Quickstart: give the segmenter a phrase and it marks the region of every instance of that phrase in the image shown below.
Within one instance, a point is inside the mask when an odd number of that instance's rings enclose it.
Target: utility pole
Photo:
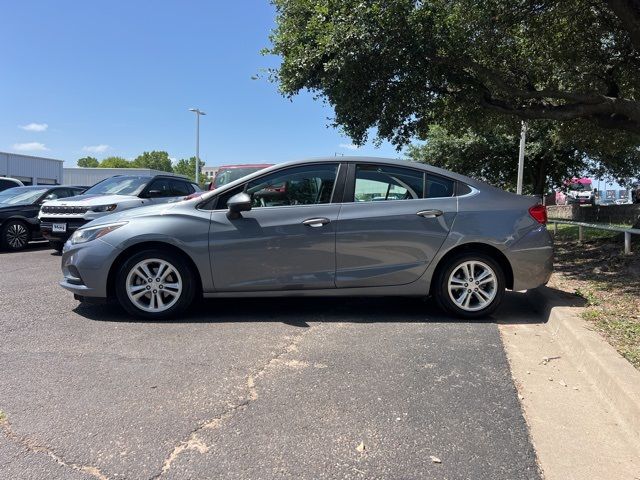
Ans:
[[[199,162],[200,164],[199,153],[199,129],[200,131],[199,123],[199,119],[201,115],[206,115],[206,113],[196,108],[190,108],[189,111],[196,113],[196,155],[195,178],[195,182],[199,184],[199,171],[200,167]]]
[[[517,189],[516,194],[522,195],[524,162],[525,148],[526,139],[527,125],[525,121],[522,121],[521,133],[519,149],[518,165],[517,182]]]

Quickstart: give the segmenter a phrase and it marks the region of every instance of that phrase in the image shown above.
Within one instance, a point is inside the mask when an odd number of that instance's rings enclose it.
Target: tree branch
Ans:
[[[481,100],[481,105],[485,108],[501,113],[514,115],[524,119],[546,119],[563,121],[564,120],[583,119],[593,122],[603,128],[623,130],[634,133],[640,134],[640,121],[623,114],[616,112],[612,102],[606,102],[595,104],[575,103],[560,105],[546,105],[518,106],[501,99],[496,99],[486,95]]]
[[[607,3],[617,17],[620,21],[623,27],[628,33],[632,43],[636,51],[640,52],[640,0],[607,0]]]

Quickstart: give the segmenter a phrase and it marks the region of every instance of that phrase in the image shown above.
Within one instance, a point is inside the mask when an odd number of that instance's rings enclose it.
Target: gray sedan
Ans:
[[[77,230],[65,245],[62,258],[63,286],[83,302],[114,298],[132,315],[153,319],[180,315],[199,296],[209,297],[340,296],[433,296],[442,309],[459,318],[475,318],[490,315],[501,302],[505,289],[524,290],[546,284],[552,271],[552,240],[546,228],[546,209],[533,197],[514,195],[461,175],[422,164],[374,158],[343,157],[298,161],[277,165],[237,180],[198,198],[174,204],[144,207],[100,218]]]

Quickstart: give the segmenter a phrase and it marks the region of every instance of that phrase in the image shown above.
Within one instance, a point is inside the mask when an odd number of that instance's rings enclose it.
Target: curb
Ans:
[[[624,426],[635,438],[640,440],[640,373],[595,331],[591,329],[589,323],[580,317],[576,307],[577,301],[575,296],[567,293],[553,290],[547,287],[541,287],[528,292],[529,298],[536,311],[542,312],[547,320],[546,326],[570,356],[569,360],[582,371],[595,388],[607,401],[624,422]]]

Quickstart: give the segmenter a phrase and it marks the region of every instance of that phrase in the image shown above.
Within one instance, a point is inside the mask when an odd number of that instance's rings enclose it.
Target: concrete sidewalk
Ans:
[[[534,303],[548,319],[548,323],[514,324],[502,323],[500,328],[513,376],[541,467],[547,480],[593,479],[628,480],[640,479],[640,442],[635,427],[635,407],[640,398],[627,398],[624,387],[640,388],[640,373],[618,355],[616,351],[596,333],[588,329],[586,323],[578,316],[580,309],[564,306],[553,307],[549,302],[558,301],[552,292],[543,291],[543,296],[538,292],[529,295]]]

